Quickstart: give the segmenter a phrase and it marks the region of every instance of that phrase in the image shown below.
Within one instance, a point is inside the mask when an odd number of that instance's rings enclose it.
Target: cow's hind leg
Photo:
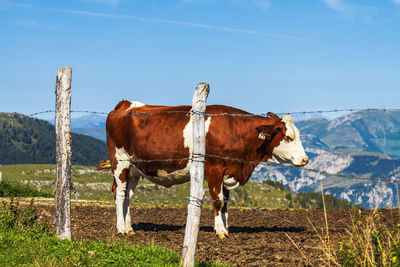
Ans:
[[[214,229],[218,238],[221,239],[225,239],[228,235],[228,221],[227,223],[228,216],[226,212],[227,208],[227,203],[229,195],[229,191],[224,188],[222,183],[216,186],[214,186],[209,184],[210,194],[211,192],[211,198],[213,202],[215,220]]]

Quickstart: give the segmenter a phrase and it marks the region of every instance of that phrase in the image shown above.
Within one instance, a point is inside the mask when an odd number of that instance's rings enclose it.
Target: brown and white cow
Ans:
[[[106,126],[108,151],[114,180],[113,190],[115,198],[117,218],[117,229],[119,233],[128,234],[134,234],[131,224],[131,219],[129,209],[129,203],[140,177],[146,178],[155,183],[167,187],[189,181],[190,160],[185,160],[192,157],[192,124],[190,106],[154,106],[123,100],[108,114]],[[296,166],[302,166],[308,163],[308,158],[305,153],[301,142],[299,132],[288,114],[280,118],[271,112],[266,116],[207,116],[205,121],[206,133],[206,155],[215,155],[219,157],[206,156],[205,173],[215,212],[215,224],[214,228],[218,237],[223,238],[228,235],[228,222],[227,203],[229,196],[229,191],[247,182],[258,163],[265,161],[277,163],[291,163]],[[213,105],[206,108],[206,114],[250,114],[242,110],[227,106],[219,105]],[[244,161],[227,160],[220,157],[226,157]],[[165,159],[179,159],[170,161]]]

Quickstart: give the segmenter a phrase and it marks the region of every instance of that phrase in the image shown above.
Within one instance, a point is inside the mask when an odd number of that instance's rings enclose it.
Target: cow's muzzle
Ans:
[[[307,163],[308,165],[309,160],[307,156],[306,156],[304,157],[303,157],[301,162],[300,163],[300,164],[294,166],[298,167],[305,166]]]

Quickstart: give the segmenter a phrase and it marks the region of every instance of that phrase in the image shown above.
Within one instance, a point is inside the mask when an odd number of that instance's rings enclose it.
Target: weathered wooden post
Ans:
[[[56,98],[55,127],[56,125],[56,172],[55,195],[55,224],[57,236],[62,239],[71,239],[71,223],[70,219],[71,203],[70,197],[71,173],[71,139],[70,116],[71,94],[71,81],[72,69],[68,67],[59,67],[55,88]]]
[[[204,190],[203,185],[204,177],[205,155],[206,151],[205,146],[205,121],[206,101],[210,89],[208,83],[199,83],[196,88],[192,101],[192,112],[191,116],[192,120],[193,142],[192,161],[190,171],[190,195],[189,199],[187,220],[185,234],[181,264],[183,266],[194,266],[195,260],[195,252],[197,241],[200,224],[201,211],[204,194]]]

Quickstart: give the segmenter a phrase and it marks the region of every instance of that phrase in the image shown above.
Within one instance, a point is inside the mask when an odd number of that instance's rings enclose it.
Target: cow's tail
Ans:
[[[110,160],[101,160],[99,164],[95,166],[97,170],[105,172],[106,171],[111,170],[111,164]]]

